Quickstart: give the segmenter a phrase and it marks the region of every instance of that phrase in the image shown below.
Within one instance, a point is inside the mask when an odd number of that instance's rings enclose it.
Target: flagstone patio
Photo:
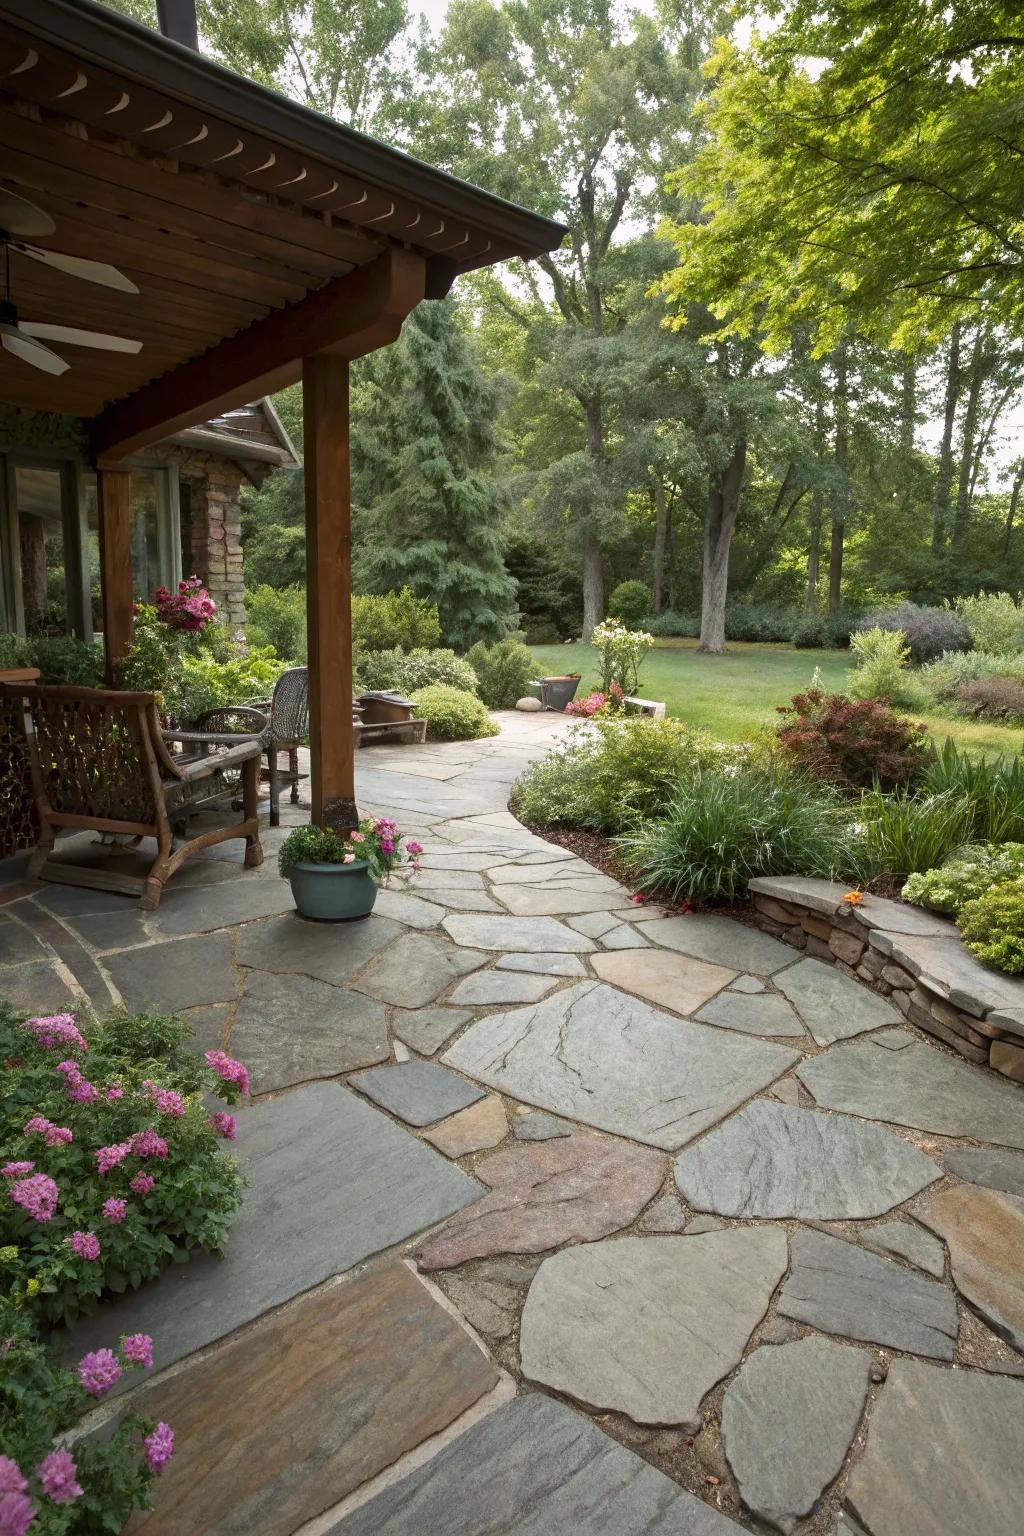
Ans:
[[[629,892],[582,860],[525,830],[506,810],[512,780],[567,728],[561,716],[510,714],[485,742],[365,749],[357,759],[361,807],[392,814],[427,846],[422,872],[393,882],[366,923],[337,928],[300,921],[273,856],[288,827],[266,832],[264,868],[244,872],[238,848],[222,844],[189,862],[150,916],[124,897],[25,882],[22,859],[0,866],[0,995],[28,1009],[175,1009],[191,1021],[200,1047],[224,1046],[250,1064],[255,1100],[240,1114],[238,1147],[250,1184],[224,1260],[194,1260],[77,1325],[69,1353],[139,1330],[155,1335],[157,1373],[131,1395],[175,1426],[178,1447],[154,1510],[134,1528],[151,1536],[290,1536],[722,1535],[770,1529],[815,1536],[1017,1536],[1024,1493],[1024,1149],[1024,1089],[926,1039],[867,987],[754,928],[720,915],[680,916],[630,905]],[[85,837],[60,845],[65,858],[94,860],[103,854]]]

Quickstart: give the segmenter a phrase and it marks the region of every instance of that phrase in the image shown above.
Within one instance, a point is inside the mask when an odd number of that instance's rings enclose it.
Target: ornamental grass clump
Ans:
[[[249,1091],[246,1068],[218,1049],[197,1056],[187,1046],[193,1032],[181,1019],[152,1015],[116,1015],[100,1026],[68,1014],[27,1019],[0,1003],[0,1244],[9,1252],[8,1269],[22,1285],[30,1307],[43,1323],[73,1322],[79,1314],[93,1310],[102,1296],[136,1287],[197,1247],[219,1255],[241,1201],[242,1181],[236,1162],[222,1144],[235,1138],[235,1119],[227,1110],[211,1114],[202,1100],[213,1092],[231,1106]]]
[[[853,872],[857,857],[845,805],[835,790],[808,777],[771,763],[742,770],[733,765],[702,770],[678,783],[661,819],[640,822],[615,840],[616,851],[640,891],[662,893],[672,900],[736,899],[745,895],[750,880],[756,876],[800,874],[833,878]]]
[[[939,793],[947,790],[966,797],[971,803],[973,812],[971,832],[967,840],[973,843],[1024,843],[1024,761],[1021,757],[992,759],[959,750],[950,739],[933,753],[919,788],[926,793]]]
[[[969,798],[952,788],[935,794],[917,794],[903,790],[886,795],[875,789],[864,794],[857,815],[863,834],[863,872],[869,877],[888,875],[904,876],[932,869],[963,848],[971,839],[974,822],[974,808]]]

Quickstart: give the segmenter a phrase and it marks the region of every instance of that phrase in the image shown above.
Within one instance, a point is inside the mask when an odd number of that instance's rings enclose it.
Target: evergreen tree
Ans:
[[[516,627],[516,583],[505,568],[503,524],[509,498],[496,423],[501,407],[502,384],[484,375],[458,322],[454,301],[448,299],[419,305],[406,320],[399,341],[366,361],[361,390],[362,411],[352,443],[354,500],[362,506],[366,541],[357,556],[357,581],[367,589],[384,591],[406,587],[438,604],[445,644],[464,650],[479,640],[492,642]]]

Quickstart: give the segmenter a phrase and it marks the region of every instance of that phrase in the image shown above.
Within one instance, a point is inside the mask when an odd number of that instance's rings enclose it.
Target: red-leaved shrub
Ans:
[[[794,696],[789,705],[778,709],[784,719],[778,730],[778,741],[792,761],[816,777],[848,789],[868,788],[876,783],[884,790],[906,785],[921,775],[927,765],[929,749],[925,726],[911,722],[875,699],[854,699],[813,689]]]

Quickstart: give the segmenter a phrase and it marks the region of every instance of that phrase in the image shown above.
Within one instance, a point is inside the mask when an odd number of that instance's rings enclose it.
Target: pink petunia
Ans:
[[[105,1201],[102,1208],[103,1214],[112,1224],[118,1225],[125,1220],[127,1213],[127,1203],[123,1198],[111,1197]]]
[[[121,1337],[121,1352],[123,1359],[127,1362],[149,1368],[153,1366],[153,1340],[151,1336],[143,1333],[136,1333]]]
[[[235,1117],[225,1112],[216,1112],[209,1117],[209,1125],[222,1137],[231,1141],[236,1140],[237,1130],[237,1123]]]
[[[132,1192],[141,1195],[147,1194],[153,1187],[155,1183],[154,1177],[147,1173],[140,1172],[131,1179],[129,1186]]]
[[[170,1426],[164,1422],[159,1422],[151,1433],[144,1437],[143,1441],[147,1462],[158,1473],[172,1457],[174,1446],[174,1436]]]
[[[36,1468],[36,1473],[40,1480],[43,1492],[55,1504],[62,1505],[73,1501],[82,1495],[83,1491],[77,1480],[77,1468],[71,1453],[62,1449],[57,1449],[48,1454]]]
[[[80,1382],[84,1389],[91,1395],[99,1397],[106,1393],[121,1377],[122,1369],[113,1351],[107,1347],[88,1353],[79,1361],[77,1369]]]

